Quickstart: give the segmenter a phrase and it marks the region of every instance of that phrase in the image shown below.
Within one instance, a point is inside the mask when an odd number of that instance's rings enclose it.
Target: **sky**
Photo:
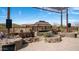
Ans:
[[[11,14],[11,18],[13,22],[13,23],[22,24],[33,24],[38,21],[42,20],[48,22],[53,25],[54,24],[60,24],[61,20],[60,22],[61,18],[61,15],[57,13],[43,10],[31,7],[12,7],[10,8]],[[69,15],[69,24],[70,22],[73,26],[75,23],[79,23],[79,8],[77,7],[73,7],[69,8],[69,13],[68,11]],[[6,15],[7,17],[7,7],[0,7],[0,23],[5,23],[6,21],[6,17],[7,19]],[[66,20],[65,13],[63,13],[63,25],[66,25]]]

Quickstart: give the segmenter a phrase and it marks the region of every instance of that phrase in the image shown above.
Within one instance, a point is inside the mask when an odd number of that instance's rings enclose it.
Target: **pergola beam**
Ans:
[[[53,9],[54,9],[58,11],[64,10],[68,8],[69,7],[47,7]]]
[[[40,9],[46,11],[58,13],[61,13],[59,12],[54,10],[44,7],[32,7],[35,8]]]

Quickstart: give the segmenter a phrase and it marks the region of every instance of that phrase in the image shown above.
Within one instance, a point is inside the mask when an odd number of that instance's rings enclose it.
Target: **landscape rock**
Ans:
[[[46,42],[52,43],[61,42],[62,40],[60,36],[56,36],[54,37],[50,37],[45,39]]]

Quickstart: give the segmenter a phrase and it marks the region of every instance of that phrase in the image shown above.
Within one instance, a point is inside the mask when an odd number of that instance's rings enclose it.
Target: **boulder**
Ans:
[[[77,37],[77,33],[73,32],[69,33],[65,33],[65,37],[71,37],[76,38]]]
[[[15,50],[17,50],[21,49],[23,44],[22,45],[22,40],[17,40],[19,41],[15,41]]]
[[[61,42],[62,40],[60,36],[56,36],[54,37],[50,37],[45,39],[46,42],[52,43]]]
[[[32,43],[33,42],[33,38],[31,37],[27,38],[22,39],[27,43]]]
[[[76,32],[66,32],[62,33],[60,33],[58,34],[62,37],[71,37],[76,38],[78,33]]]
[[[33,37],[33,42],[39,42],[40,41],[39,37]]]

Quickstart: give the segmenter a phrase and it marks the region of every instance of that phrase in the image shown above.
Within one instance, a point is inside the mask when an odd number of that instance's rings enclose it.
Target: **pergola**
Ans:
[[[63,25],[63,13],[65,12],[63,12],[65,9],[66,17],[66,30],[68,33],[68,7],[37,7],[35,8],[41,9],[47,11],[54,12],[60,14],[61,14],[61,28]]]

